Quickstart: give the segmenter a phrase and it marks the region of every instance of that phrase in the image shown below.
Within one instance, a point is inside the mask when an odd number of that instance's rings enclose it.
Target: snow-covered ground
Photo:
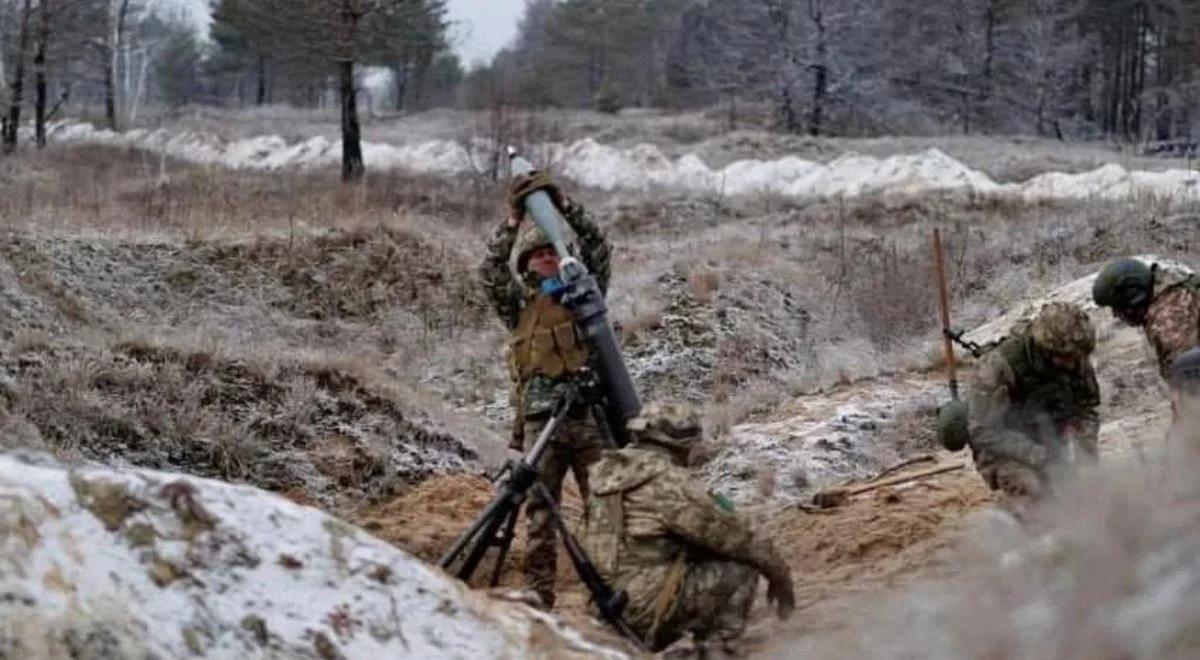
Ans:
[[[672,159],[656,146],[643,144],[626,149],[607,146],[587,138],[570,144],[554,143],[537,147],[552,167],[579,183],[608,190],[621,189],[645,190],[662,188],[713,194],[775,194],[797,198],[851,197],[868,194],[912,195],[938,191],[953,191],[1018,198],[1029,201],[1150,196],[1192,200],[1200,199],[1200,172],[1178,169],[1159,171],[1131,171],[1112,163],[1084,173],[1047,172],[1023,182],[1002,184],[933,148],[918,153],[880,158],[848,153],[826,164],[790,156],[772,160],[740,160],[715,170],[693,153]],[[226,142],[199,132],[139,129],[121,133],[97,129],[88,123],[61,123],[51,126],[50,140],[65,143],[98,143],[136,146],[192,162],[255,169],[304,168],[333,165],[341,161],[340,142],[319,136],[291,144],[276,134]],[[471,171],[487,148],[477,144],[469,150],[455,141],[435,140],[417,144],[402,145],[368,142],[363,144],[364,157],[370,169],[402,168],[418,172],[453,174]]]
[[[455,581],[404,552],[330,516],[254,488],[148,470],[71,469],[39,454],[25,458],[4,454],[0,458],[0,657],[25,658],[57,657],[360,658],[434,658],[625,657],[589,643],[550,616],[513,602],[494,600]]]

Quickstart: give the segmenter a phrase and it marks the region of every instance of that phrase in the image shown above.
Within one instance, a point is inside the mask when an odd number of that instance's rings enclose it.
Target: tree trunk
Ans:
[[[138,112],[145,90],[148,70],[148,66],[150,59],[148,51],[143,49],[141,59],[139,63],[139,72],[136,85],[134,89],[133,99],[129,105],[129,121],[132,123],[136,122]]]
[[[995,48],[994,32],[996,24],[996,16],[995,5],[997,0],[989,0],[985,13],[985,50],[983,62],[983,74],[984,82],[981,97],[986,100],[992,94],[994,87],[993,64]]]
[[[785,131],[789,133],[798,133],[801,127],[792,97],[791,91],[786,81],[782,81],[780,91],[779,106],[778,110],[780,117],[781,124]]]
[[[403,60],[398,60],[393,68],[395,79],[395,109],[398,113],[403,111],[405,99],[407,91],[409,74],[408,70],[407,57]]]
[[[35,142],[38,148],[44,148],[46,144],[46,130],[45,126],[46,118],[47,89],[46,72],[46,55],[50,33],[50,27],[47,6],[47,0],[42,0],[39,4],[39,28],[33,63],[35,79]]]
[[[265,105],[267,100],[267,84],[266,57],[260,54],[258,58],[257,77],[256,105],[261,106]]]
[[[816,28],[816,62],[814,69],[813,105],[809,125],[809,133],[813,136],[820,136],[822,128],[825,98],[827,91],[827,49],[825,25],[820,7],[814,1],[810,0],[810,13]]]
[[[108,60],[104,75],[105,87],[105,101],[106,117],[110,130],[118,131],[118,110],[120,102],[117,86],[120,76],[120,59],[124,41],[125,19],[128,8],[129,0],[110,0],[108,15],[109,25]]]
[[[357,111],[356,93],[354,87],[354,61],[345,60],[339,63],[340,78],[341,120],[343,148],[342,171],[342,180],[348,182],[361,180],[365,172],[360,139],[360,129]]]
[[[24,84],[24,56],[28,46],[29,32],[29,22],[31,10],[31,0],[25,0],[23,8],[18,43],[17,57],[11,91],[10,102],[3,139],[3,152],[7,154],[15,150],[17,143]]]

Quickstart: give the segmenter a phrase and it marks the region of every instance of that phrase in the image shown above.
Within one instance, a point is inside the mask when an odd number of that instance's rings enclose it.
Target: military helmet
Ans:
[[[533,225],[518,237],[515,249],[517,256],[517,272],[522,274],[526,272],[530,255],[534,251],[554,244],[546,233],[540,226]]]
[[[1099,272],[1094,281],[1092,291],[1093,299],[1098,306],[1119,308],[1135,308],[1148,303],[1152,294],[1153,276],[1151,267],[1141,260],[1132,258],[1121,258],[1110,262]]]
[[[1079,306],[1069,303],[1056,301],[1045,304],[1030,323],[1030,336],[1037,347],[1047,352],[1078,357],[1086,357],[1094,350],[1096,342],[1096,331],[1087,314]]]
[[[958,400],[951,400],[938,408],[937,412],[936,433],[938,441],[948,450],[953,452],[961,450],[969,441],[969,408],[965,402]]]
[[[1186,392],[1190,394],[1200,393],[1200,347],[1193,347],[1176,358],[1168,368],[1167,379],[1172,389]]]
[[[685,457],[700,440],[702,435],[702,426],[699,414],[694,407],[685,403],[673,402],[652,402],[644,406],[638,415],[626,423],[633,443],[652,443],[669,449]]]

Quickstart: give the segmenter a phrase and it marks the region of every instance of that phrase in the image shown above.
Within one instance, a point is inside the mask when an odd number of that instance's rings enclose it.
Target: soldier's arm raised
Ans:
[[[1180,286],[1166,292],[1152,304],[1148,312],[1145,332],[1149,341],[1154,349],[1159,362],[1160,372],[1165,379],[1167,368],[1177,357],[1200,342],[1200,294],[1188,288]]]
[[[611,245],[604,232],[590,217],[583,207],[572,199],[563,197],[563,216],[576,235],[579,243],[580,258],[596,280],[603,293],[607,293],[611,272]]]
[[[480,269],[480,275],[487,295],[496,313],[510,329],[516,326],[524,294],[509,265],[509,259],[518,234],[519,227],[506,219],[495,231],[487,243],[487,253]]]
[[[1012,406],[1010,391],[1014,385],[1015,377],[999,352],[992,352],[987,358],[972,382],[969,407],[971,444],[974,449],[996,456],[1008,458],[1033,466],[1039,465],[1046,458],[1046,449],[1024,435],[1006,427],[1005,418]]]

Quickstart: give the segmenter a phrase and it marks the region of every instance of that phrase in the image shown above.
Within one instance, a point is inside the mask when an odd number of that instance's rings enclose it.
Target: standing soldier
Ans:
[[[1141,327],[1158,360],[1160,373],[1165,379],[1169,366],[1175,358],[1200,343],[1200,277],[1187,269],[1158,263],[1148,264],[1144,260],[1133,258],[1121,258],[1111,262],[1100,271],[1093,284],[1093,298],[1097,305],[1111,308],[1115,317],[1128,324]]]
[[[1083,309],[1065,302],[1052,302],[1044,305],[1031,321],[1015,325],[1013,333],[990,351],[972,383],[969,409],[970,442],[977,469],[989,487],[1016,498],[1014,505],[1019,509],[1027,499],[1035,499],[1050,492],[1054,478],[1071,463],[1072,444],[1075,456],[1093,462],[1097,459],[1099,389],[1089,357],[1095,346],[1095,330]]]
[[[510,448],[520,451],[535,442],[559,395],[587,367],[588,351],[570,312],[555,297],[562,285],[558,278],[559,256],[547,235],[535,225],[521,231],[526,196],[539,189],[547,192],[577,237],[578,256],[601,288],[606,293],[610,275],[610,245],[600,228],[589,219],[581,206],[563,194],[545,173],[536,172],[514,179],[509,194],[509,215],[492,236],[480,273],[492,304],[509,331],[508,357],[513,389],[511,398],[515,412]],[[598,459],[606,441],[589,414],[587,405],[579,405],[562,424],[540,460],[540,478],[556,501],[561,497],[562,482],[569,467],[583,496],[588,493],[587,466]],[[548,503],[533,494],[527,505],[527,540],[523,563],[526,585],[535,591],[548,610],[555,602],[557,536]],[[516,275],[509,263],[515,255]]]
[[[781,619],[790,615],[795,603],[790,570],[768,537],[756,532],[746,521],[697,485],[695,477],[684,467],[691,449],[699,440],[702,431],[697,413],[684,405],[648,404],[628,425],[632,442],[625,449],[609,451],[590,470],[593,488],[586,507],[581,543],[607,584],[616,592],[624,591],[628,598],[623,616],[652,651],[659,651],[691,631],[701,649],[727,653],[745,628],[760,574],[768,580],[767,597]]]

